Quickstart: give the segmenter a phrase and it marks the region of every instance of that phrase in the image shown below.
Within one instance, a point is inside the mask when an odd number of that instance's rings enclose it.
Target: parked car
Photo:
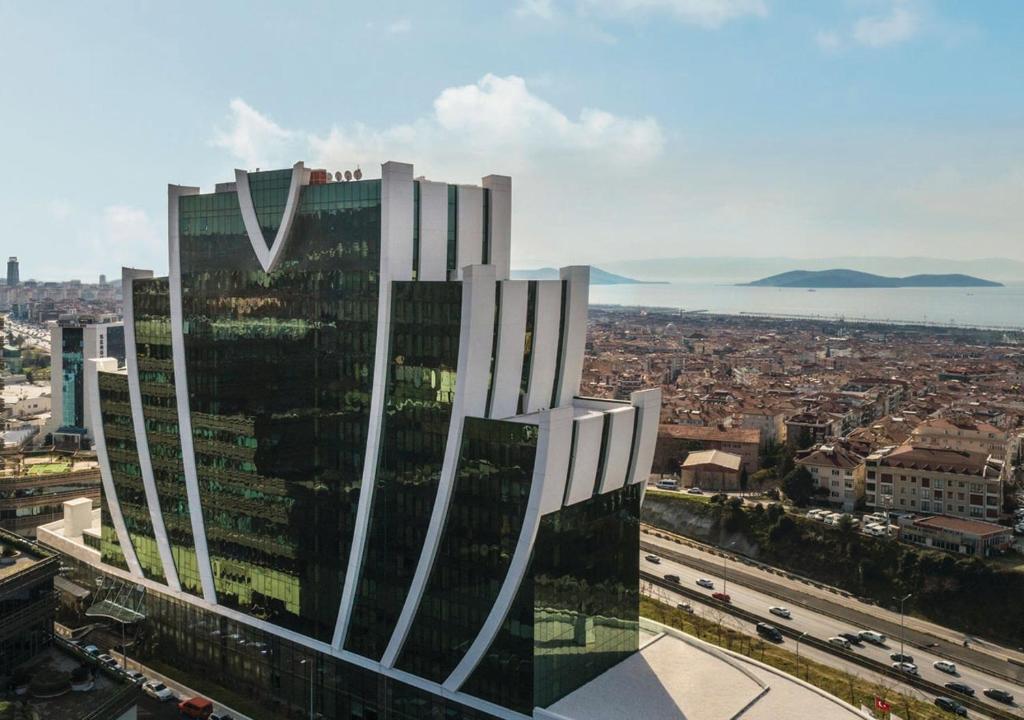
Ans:
[[[792,615],[790,610],[788,608],[777,606],[773,606],[769,608],[769,612],[774,615],[787,619],[791,619]]]
[[[955,714],[958,716],[965,717],[967,716],[967,711],[965,707],[951,698],[943,697],[940,696],[935,699],[934,704],[942,709]]]
[[[699,586],[708,589],[714,589],[714,583],[712,580],[705,578],[700,578],[695,582]]]
[[[845,632],[840,632],[837,636],[847,639],[852,645],[857,646],[861,645],[862,641],[859,635],[855,633]]]
[[[94,657],[98,657],[101,653],[100,649],[96,645],[89,644],[82,648],[83,652]]]
[[[711,597],[716,600],[727,604],[731,603],[731,597],[729,594],[721,592],[714,592]]]
[[[672,583],[679,584],[680,582],[680,576],[673,574],[665,574],[664,577],[665,580]]]
[[[756,631],[759,635],[777,643],[783,641],[783,635],[779,629],[769,624],[762,622],[758,622],[756,625]]]
[[[208,720],[213,711],[213,704],[210,700],[200,697],[195,697],[183,700],[178,705],[179,712],[183,717],[190,718],[194,720]]]
[[[653,564],[661,564],[661,558],[653,554],[649,554],[644,557],[647,561]]]
[[[884,645],[886,641],[886,636],[875,631],[869,630],[864,630],[859,632],[860,638],[865,641],[877,645]]]
[[[116,668],[120,667],[119,663],[113,657],[108,654],[100,654],[97,658],[100,662],[107,666],[111,668]]]
[[[233,716],[224,712],[219,713],[215,712],[209,716],[209,720],[234,720]]]
[[[694,612],[693,606],[689,603],[683,602],[676,605],[677,609],[690,613]]]
[[[143,684],[142,688],[144,693],[150,697],[162,702],[163,701],[174,699],[174,692],[158,680],[151,680]]]
[[[938,660],[933,663],[933,667],[941,672],[953,675],[957,674],[957,668],[956,664],[950,661],[942,660]]]
[[[911,675],[918,675],[918,669],[915,663],[903,661],[901,662],[895,662],[891,664],[892,669]]]
[[[908,654],[898,652],[894,652],[890,654],[890,659],[895,662],[900,662],[913,663],[913,657]]]
[[[146,682],[146,677],[140,672],[132,670],[127,670],[123,673],[135,684],[138,685],[142,684]]]
[[[983,694],[992,699],[1005,704],[1012,704],[1014,700],[1014,696],[1005,690],[992,688],[987,688],[983,690]]]
[[[851,642],[844,637],[840,636],[833,636],[828,639],[828,643],[834,646],[847,650],[851,650]]]
[[[687,494],[698,495],[703,495],[704,493],[702,489],[698,487],[692,487],[687,490]]]
[[[959,682],[951,682],[944,685],[945,688],[964,695],[971,697],[975,696],[975,690],[967,684]]]

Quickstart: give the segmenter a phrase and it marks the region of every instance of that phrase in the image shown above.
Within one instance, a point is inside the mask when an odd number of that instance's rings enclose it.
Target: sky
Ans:
[[[387,2],[37,2],[0,0],[0,254],[20,256],[22,278],[61,279],[117,275],[122,264],[166,273],[166,184],[201,185],[233,179],[233,168],[288,167],[296,161],[333,170],[359,167],[371,178],[388,159],[414,163],[416,176],[470,184],[493,172],[513,176],[513,267],[521,268],[685,256],[819,256],[1024,257],[1024,2],[1016,0],[554,0]]]

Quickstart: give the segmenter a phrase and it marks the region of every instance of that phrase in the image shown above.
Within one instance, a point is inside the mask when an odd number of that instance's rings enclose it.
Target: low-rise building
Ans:
[[[808,454],[796,460],[796,464],[807,469],[814,481],[815,487],[828,491],[827,500],[832,504],[842,506],[843,510],[849,512],[854,510],[859,500],[864,497],[865,484],[864,479],[863,457],[842,445],[833,443],[822,445]]]
[[[697,487],[707,489],[723,491],[734,491],[741,490],[742,458],[734,454],[717,450],[692,451],[681,465],[682,483],[684,487]]]
[[[868,456],[865,461],[865,489],[867,506],[879,509],[996,520],[1000,517],[1003,496],[1004,464],[986,453],[937,448],[916,447],[908,444],[894,449],[885,449]]]
[[[911,444],[921,447],[944,448],[973,452],[986,453],[1000,459],[1006,455],[1010,433],[988,423],[977,421],[968,417],[956,417],[952,418],[928,418],[914,428],[911,438]]]
[[[0,529],[0,686],[4,685],[14,668],[35,656],[51,641],[56,603],[54,591],[54,579],[59,569],[59,560],[56,555],[37,548],[14,534]]]
[[[757,428],[726,428],[719,426],[706,427],[670,424],[662,424],[659,429],[659,434],[654,463],[653,472],[669,474],[677,471],[681,463],[690,452],[697,450],[718,450],[737,455],[741,458],[741,468],[752,474],[759,468],[760,432]]]
[[[986,557],[994,553],[1005,551],[1013,541],[1012,530],[1007,527],[988,522],[943,516],[932,516],[928,517],[902,517],[898,522],[901,540],[929,547],[977,557]]]

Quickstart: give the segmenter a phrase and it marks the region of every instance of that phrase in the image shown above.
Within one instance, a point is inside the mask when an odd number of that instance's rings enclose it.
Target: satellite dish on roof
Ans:
[[[334,176],[336,180],[336,181],[341,182],[343,177],[341,171],[337,171]]]
[[[354,173],[354,176],[356,180],[357,180],[361,179],[362,175],[361,169],[360,170],[358,166]]]
[[[346,181],[350,181],[352,179],[352,175],[351,171],[347,170],[346,170],[344,174],[344,177]]]

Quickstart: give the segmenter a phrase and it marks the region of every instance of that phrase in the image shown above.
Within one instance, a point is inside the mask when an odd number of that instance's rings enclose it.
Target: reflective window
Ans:
[[[84,426],[83,407],[83,374],[84,370],[83,337],[83,329],[79,327],[63,327],[61,332],[62,372],[62,413],[60,421],[62,427],[67,426],[80,428]]]

